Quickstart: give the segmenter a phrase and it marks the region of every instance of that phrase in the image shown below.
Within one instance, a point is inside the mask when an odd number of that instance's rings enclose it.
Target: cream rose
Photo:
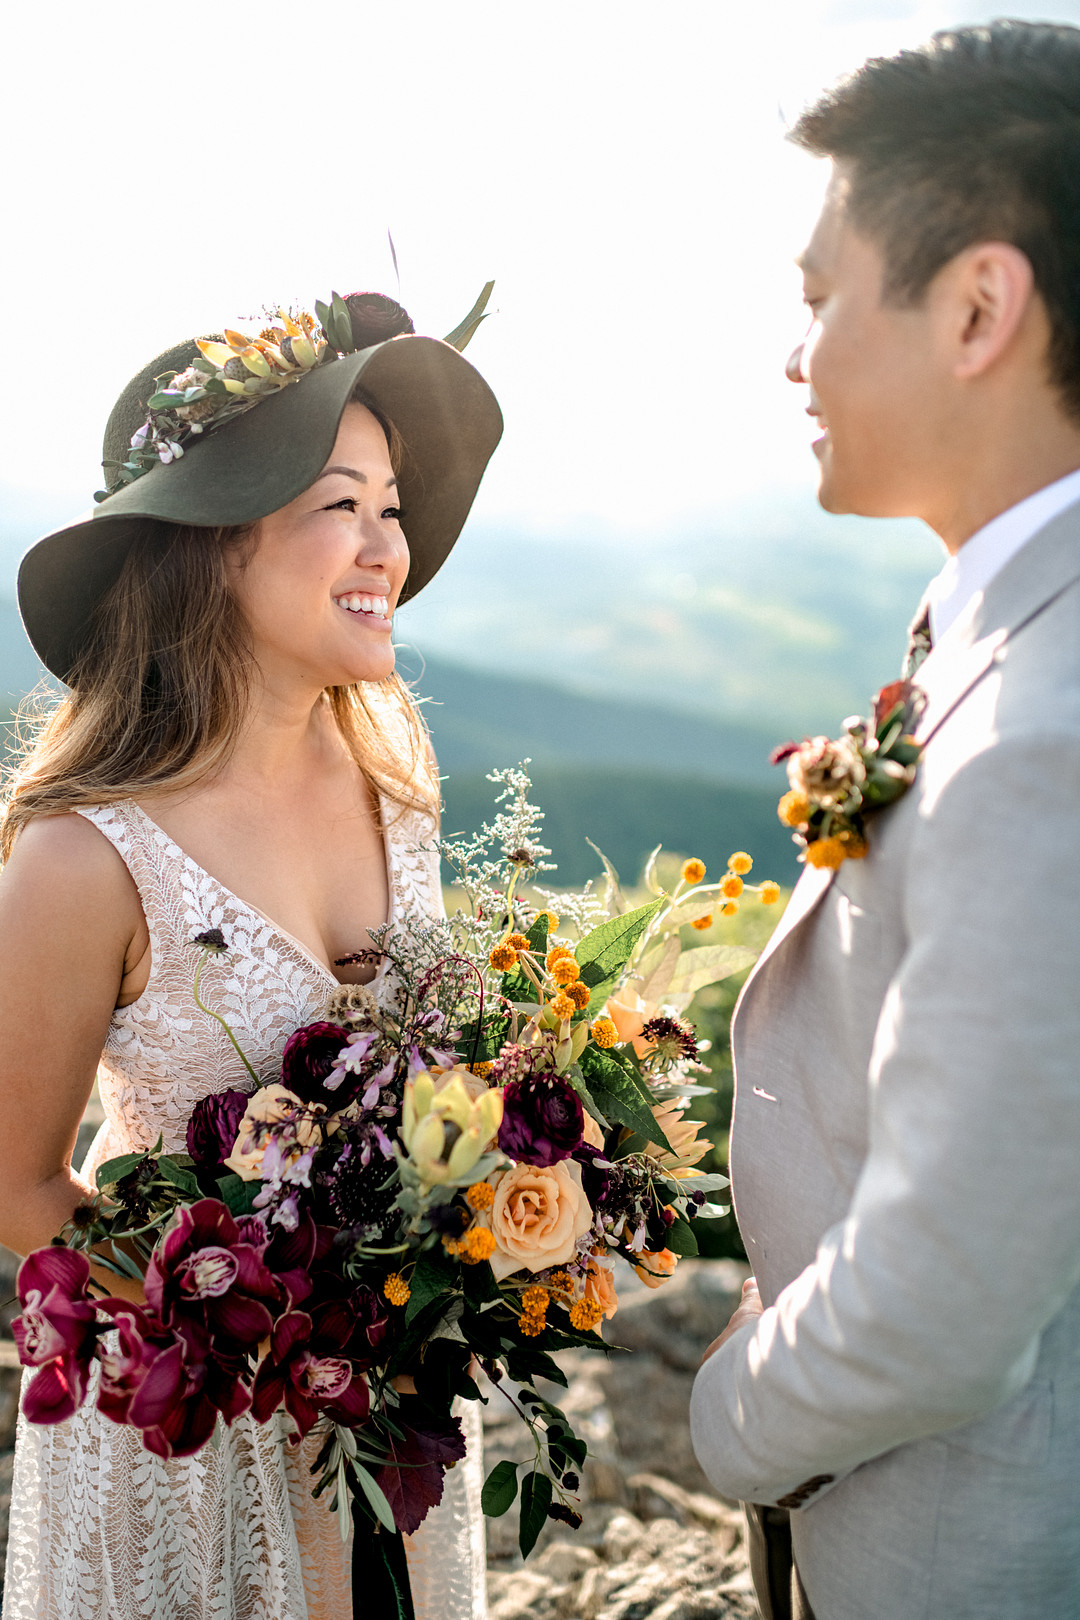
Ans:
[[[587,1110],[583,1110],[583,1139],[585,1143],[599,1151],[604,1148],[604,1136],[600,1126]]]
[[[293,1124],[293,1145],[289,1156],[295,1160],[306,1149],[319,1143],[322,1135],[321,1127],[311,1115],[326,1113],[321,1104],[307,1105],[281,1083],[274,1083],[260,1088],[251,1097],[240,1123],[235,1144],[230,1154],[223,1162],[223,1166],[246,1180],[260,1179],[266,1143],[256,1145],[256,1127],[261,1124],[279,1124],[289,1119],[295,1109],[301,1111]],[[336,1128],[337,1120],[335,1115],[331,1129]]]
[[[582,1189],[580,1167],[574,1160],[564,1160],[549,1168],[520,1164],[491,1178],[495,1190],[492,1207],[482,1218],[495,1237],[496,1249],[489,1263],[499,1281],[520,1270],[539,1271],[549,1267],[567,1264],[574,1258],[578,1239],[590,1229],[594,1216]]]

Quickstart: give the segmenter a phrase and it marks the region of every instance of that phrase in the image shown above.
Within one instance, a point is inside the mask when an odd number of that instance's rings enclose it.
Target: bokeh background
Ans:
[[[784,380],[783,361],[806,327],[795,265],[823,192],[825,169],[783,138],[804,104],[866,57],[917,43],[939,27],[992,18],[995,8],[958,0],[791,0],[749,5],[716,0],[395,0],[316,0],[302,9],[265,0],[188,0],[181,8],[43,3],[9,12],[0,129],[7,242],[0,268],[0,705],[13,709],[41,675],[13,606],[17,561],[28,543],[90,508],[105,417],[127,377],[180,336],[258,318],[262,306],[373,288],[400,296],[422,332],[447,332],[493,277],[492,311],[468,351],[502,400],[507,429],[461,541],[440,576],[398,616],[401,665],[423,696],[444,775],[447,829],[473,828],[491,809],[490,768],[529,756],[562,880],[577,884],[597,870],[589,836],[631,881],[654,843],[720,865],[736,846],[754,853],[757,874],[793,882],[796,852],[774,815],[781,774],[767,762],[776,741],[834,727],[896,670],[909,617],[942,552],[920,523],[825,516],[818,508],[804,392]],[[697,1007],[721,1083],[711,1121],[722,1148],[729,1094],[725,1030],[737,983],[726,983]],[[1013,14],[1080,23],[1080,0],[1013,5]],[[750,910],[716,928],[759,941],[774,918]]]

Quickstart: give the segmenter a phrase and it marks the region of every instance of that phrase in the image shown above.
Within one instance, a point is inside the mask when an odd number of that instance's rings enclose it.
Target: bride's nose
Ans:
[[[787,379],[794,383],[803,383],[807,381],[802,368],[805,341],[799,344],[791,353],[786,363],[785,372]]]

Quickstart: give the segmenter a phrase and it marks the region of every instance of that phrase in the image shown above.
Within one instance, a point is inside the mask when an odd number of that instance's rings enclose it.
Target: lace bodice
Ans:
[[[69,1422],[41,1428],[19,1421],[2,1620],[351,1620],[350,1547],[341,1545],[334,1516],[310,1495],[315,1436],[296,1449],[287,1444],[283,1425],[241,1418],[196,1457],[166,1463],[142,1449],[137,1434],[103,1419],[90,1400]],[[151,971],[143,995],[112,1017],[97,1079],[106,1121],[86,1157],[86,1175],[115,1153],[152,1148],[160,1134],[166,1151],[184,1151],[187,1118],[199,1097],[251,1081],[221,1025],[200,1010],[193,997],[194,935],[219,928],[228,943],[228,954],[206,959],[199,997],[228,1021],[260,1080],[273,1076],[291,1030],[318,1017],[338,981],[327,964],[197,865],[132,800],[80,812],[119,850],[139,890],[150,938]],[[475,1404],[461,1409],[470,1448],[468,1459],[447,1475],[444,1498],[408,1545],[417,1620],[477,1620],[485,1614],[480,1426]],[[383,804],[391,922],[441,911],[438,858],[430,849],[434,828],[425,816]]]

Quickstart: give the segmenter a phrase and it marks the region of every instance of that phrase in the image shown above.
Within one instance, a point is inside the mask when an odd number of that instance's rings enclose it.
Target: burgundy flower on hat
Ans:
[[[354,348],[359,351],[401,334],[412,334],[415,330],[413,322],[405,309],[395,300],[377,292],[355,292],[345,296],[344,302],[351,319]]]
[[[84,1254],[56,1245],[35,1251],[19,1267],[16,1286],[23,1311],[12,1327],[22,1364],[41,1368],[29,1385],[22,1402],[28,1420],[40,1423],[60,1422],[72,1416],[85,1397],[89,1367],[94,1355],[98,1333],[96,1311],[88,1292],[89,1264]]]

